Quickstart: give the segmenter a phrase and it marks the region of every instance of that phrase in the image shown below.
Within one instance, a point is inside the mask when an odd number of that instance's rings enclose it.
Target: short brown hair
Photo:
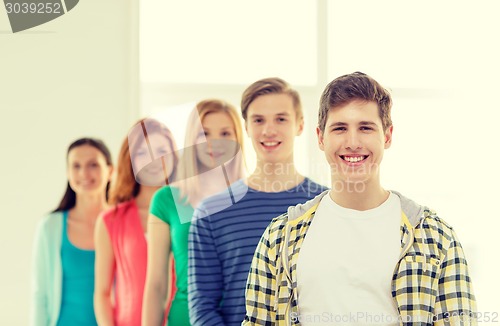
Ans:
[[[242,117],[246,122],[247,118],[248,108],[253,101],[258,97],[263,95],[272,94],[287,94],[292,98],[293,104],[297,118],[303,118],[302,108],[301,104],[300,97],[297,91],[290,86],[287,82],[277,77],[267,78],[259,80],[250,85],[243,93],[242,97],[241,106]]]
[[[392,125],[391,116],[392,99],[390,93],[375,80],[369,76],[361,72],[355,72],[350,74],[341,76],[335,79],[327,85],[321,97],[318,119],[318,126],[323,133],[324,131],[329,110],[335,107],[341,106],[356,100],[367,101],[372,101],[377,104],[384,131]]]

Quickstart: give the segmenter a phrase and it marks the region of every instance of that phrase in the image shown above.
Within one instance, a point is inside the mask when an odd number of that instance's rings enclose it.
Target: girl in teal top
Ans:
[[[198,103],[189,118],[182,157],[177,167],[177,180],[172,185],[164,187],[156,192],[151,203],[148,230],[148,264],[142,317],[144,325],[160,325],[166,317],[168,325],[190,326],[187,298],[187,284],[188,236],[193,210],[204,198],[227,189],[230,184],[243,177],[243,162],[242,151],[243,137],[240,119],[235,108],[222,100],[206,100]],[[169,280],[169,265],[171,254],[175,260],[176,294],[166,302]],[[164,316],[164,307],[170,305],[168,316]]]
[[[83,138],[77,140],[70,145],[67,152],[67,167],[68,183],[66,191],[57,209],[42,220],[37,227],[34,249],[31,325],[50,326],[83,325],[96,325],[93,307],[94,242],[93,237],[95,220],[101,211],[106,208],[106,194],[112,170],[112,164],[110,152],[102,141],[90,138]]]
[[[94,271],[94,264],[95,254],[94,250],[88,250],[79,248],[73,245],[69,239],[67,233],[67,229],[68,211],[64,211],[63,216],[62,243],[61,250],[62,272],[62,296],[60,313],[57,325],[97,325],[93,307]]]

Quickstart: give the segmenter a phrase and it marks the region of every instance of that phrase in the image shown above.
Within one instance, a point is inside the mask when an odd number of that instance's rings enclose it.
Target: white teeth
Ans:
[[[363,160],[365,158],[362,156],[354,157],[350,157],[344,156],[344,160],[349,161],[347,162],[353,163],[358,162]]]
[[[264,146],[274,146],[278,145],[279,142],[263,142]]]

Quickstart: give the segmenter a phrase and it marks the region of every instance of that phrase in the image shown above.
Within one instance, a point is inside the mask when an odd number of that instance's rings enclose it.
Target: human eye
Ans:
[[[89,166],[92,168],[98,168],[99,166],[98,162],[94,161],[93,161],[89,163]]]
[[[147,152],[143,149],[139,149],[136,153],[136,156],[144,156],[146,153]]]
[[[157,154],[160,156],[166,155],[168,153],[166,149],[165,148],[161,148],[157,150]]]
[[[263,122],[264,120],[261,118],[254,118],[253,121],[254,123],[259,124]]]
[[[347,130],[347,128],[345,127],[335,127],[331,130],[334,132],[342,132]]]
[[[288,120],[284,117],[279,117],[278,116],[277,121],[282,123],[287,121]]]
[[[226,137],[231,137],[233,135],[232,132],[228,131],[223,131],[221,134],[221,136],[225,138]]]
[[[360,129],[362,131],[369,132],[374,130],[373,127],[367,126],[361,126]]]
[[[208,134],[208,133],[203,130],[202,130],[198,132],[196,136],[196,140],[199,141],[204,140]]]

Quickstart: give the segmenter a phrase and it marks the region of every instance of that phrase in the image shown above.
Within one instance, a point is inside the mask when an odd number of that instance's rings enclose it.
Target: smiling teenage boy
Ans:
[[[217,195],[204,201],[195,212],[189,236],[189,289],[188,294],[191,325],[205,326],[240,325],[245,315],[245,287],[249,269],[255,249],[263,232],[274,217],[285,212],[288,207],[309,200],[326,189],[301,175],[296,169],[294,163],[294,139],[302,133],[303,125],[303,116],[299,96],[286,82],[278,78],[266,78],[258,81],[249,86],[243,93],[241,107],[246,129],[256,153],[257,159],[256,169],[247,179],[239,181],[230,186],[232,196],[237,201],[220,211],[220,205],[225,206],[227,196]]]
[[[247,284],[245,325],[377,325],[474,325],[476,320],[469,317],[477,310],[464,253],[453,229],[428,208],[419,205],[395,191],[387,191],[380,184],[379,166],[385,150],[391,146],[393,129],[390,114],[392,101],[389,93],[375,80],[363,73],[357,72],[334,79],[326,88],[321,98],[317,131],[319,147],[323,151],[330,166],[332,190],[326,191],[308,203],[289,208],[288,213],[274,219],[263,234],[253,259]]]

